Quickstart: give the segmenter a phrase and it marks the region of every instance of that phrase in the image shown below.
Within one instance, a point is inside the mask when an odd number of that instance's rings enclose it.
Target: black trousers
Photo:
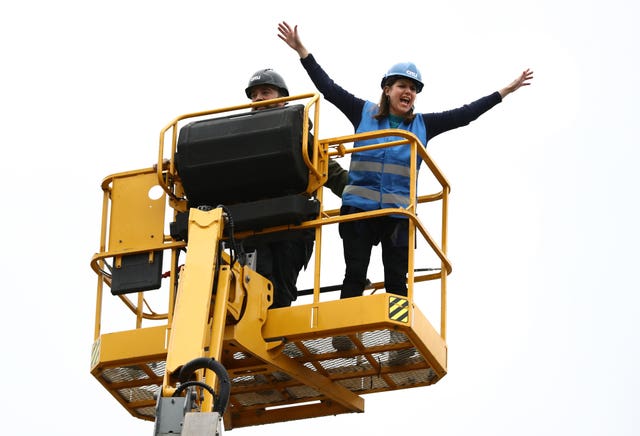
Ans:
[[[256,249],[256,271],[263,276],[271,281],[273,285],[273,303],[270,308],[287,307],[297,299],[297,280],[301,270],[306,267],[313,252],[314,241],[311,232],[299,231],[301,237],[271,241],[250,246],[248,251]]]
[[[385,216],[372,219],[366,219],[342,223],[339,226],[340,235],[343,241],[344,256],[346,267],[344,280],[340,298],[347,298],[361,296],[365,288],[372,247],[381,243],[385,288],[387,292],[407,296],[406,277],[408,266],[408,220],[403,218],[396,218]],[[341,211],[342,215],[361,212],[362,210],[344,205]]]

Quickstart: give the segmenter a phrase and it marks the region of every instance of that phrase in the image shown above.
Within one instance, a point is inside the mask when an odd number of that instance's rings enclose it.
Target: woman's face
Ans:
[[[385,86],[385,95],[389,98],[390,108],[390,113],[397,116],[404,116],[413,108],[417,93],[416,83],[409,79],[398,79],[390,86]]]

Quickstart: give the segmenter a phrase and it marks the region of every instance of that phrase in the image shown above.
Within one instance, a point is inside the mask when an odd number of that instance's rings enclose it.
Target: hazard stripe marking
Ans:
[[[393,297],[389,297],[389,318],[395,321],[407,323],[409,322],[409,307],[408,300],[403,298]]]

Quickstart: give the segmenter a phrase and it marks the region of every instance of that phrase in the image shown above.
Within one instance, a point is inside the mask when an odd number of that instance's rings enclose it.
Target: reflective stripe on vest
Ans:
[[[365,198],[377,202],[381,201],[382,203],[393,204],[398,206],[385,206],[388,207],[405,207],[410,204],[409,197],[396,194],[384,194],[380,195],[380,192],[360,186],[349,185],[344,188],[343,194],[353,195]]]
[[[377,162],[357,161],[353,161],[350,167],[350,171],[364,171],[384,173],[393,174],[406,177],[410,177],[410,168],[401,165],[389,164],[384,164]]]

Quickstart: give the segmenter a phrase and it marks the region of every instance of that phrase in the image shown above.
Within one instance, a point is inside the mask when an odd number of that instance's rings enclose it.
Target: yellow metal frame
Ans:
[[[91,267],[98,275],[94,344],[90,372],[134,417],[154,420],[154,395],[170,396],[175,390],[177,372],[187,361],[199,357],[211,357],[223,363],[232,379],[231,402],[224,417],[226,429],[309,417],[364,411],[362,394],[430,385],[447,373],[446,320],[446,277],[452,270],[447,256],[447,224],[449,184],[417,138],[409,132],[393,129],[318,140],[319,114],[317,93],[278,99],[287,102],[305,99],[303,154],[311,174],[308,191],[322,200],[322,184],[326,181],[328,159],[377,148],[408,144],[412,148],[410,205],[405,209],[395,208],[342,216],[335,210],[321,210],[317,218],[295,226],[280,226],[257,232],[237,233],[236,238],[291,229],[316,229],[313,302],[280,309],[268,309],[272,296],[271,283],[250,268],[229,264],[229,257],[224,251],[219,259],[215,248],[223,237],[224,217],[220,209],[207,212],[191,209],[189,217],[189,245],[184,267],[177,266],[178,251],[186,248],[186,244],[163,234],[165,209],[155,202],[167,202],[177,212],[187,208],[174,164],[178,124],[188,120],[270,104],[274,101],[249,104],[179,116],[161,131],[157,167],[115,174],[103,180],[102,189],[104,193],[100,250],[91,260]],[[320,294],[322,230],[324,226],[385,215],[403,215],[409,219],[409,241],[419,235],[441,262],[440,273],[414,274],[415,246],[409,243],[408,297],[380,293],[344,300],[323,301]],[[119,297],[135,318],[131,330],[102,333],[104,285],[111,286],[107,263],[126,254],[149,253],[159,250],[171,250],[168,306],[156,313],[147,303],[144,292],[138,293],[135,303],[126,296]],[[413,302],[415,283],[440,280],[440,327],[437,331]],[[441,203],[441,241],[433,237],[415,214],[419,203]],[[439,192],[417,196],[417,155],[422,159],[440,185]],[[398,139],[392,142],[356,148],[345,145],[356,141],[389,136]],[[307,161],[308,120],[313,107],[315,131],[312,156]],[[335,351],[330,343],[335,336],[347,336],[353,345],[349,351]],[[211,371],[197,371],[197,377],[214,387],[217,381]],[[158,184],[166,194],[157,200],[148,199],[147,191]],[[145,224],[128,227],[123,223],[143,213]],[[171,135],[170,159],[165,160],[165,136]],[[213,399],[205,393],[202,410],[210,410]],[[374,291],[384,288],[383,282],[370,285]],[[406,355],[398,364],[393,356]]]

